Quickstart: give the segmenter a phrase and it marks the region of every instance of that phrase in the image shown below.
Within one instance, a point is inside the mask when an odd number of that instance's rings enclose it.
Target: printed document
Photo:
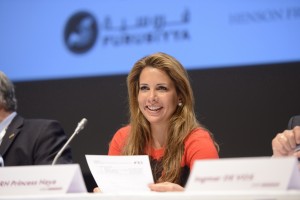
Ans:
[[[103,193],[114,193],[135,192],[139,192],[150,191],[148,184],[154,183],[150,163],[148,155],[122,156],[96,155],[86,155],[86,159],[90,170],[98,186]]]

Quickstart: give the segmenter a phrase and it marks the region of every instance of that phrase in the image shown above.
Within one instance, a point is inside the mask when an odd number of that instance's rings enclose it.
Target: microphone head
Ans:
[[[75,132],[77,132],[77,133],[83,129],[86,125],[88,120],[85,118],[83,118],[78,124],[76,129]]]
[[[83,129],[85,127],[88,121],[86,118],[83,118],[79,123],[79,124]]]

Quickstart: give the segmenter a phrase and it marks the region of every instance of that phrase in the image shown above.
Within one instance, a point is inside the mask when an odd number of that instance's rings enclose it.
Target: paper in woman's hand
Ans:
[[[145,155],[127,156],[119,156],[97,155],[86,155],[86,159],[90,170],[98,186],[103,193],[114,193],[135,192],[150,191],[147,184],[154,183],[150,164],[149,157]]]

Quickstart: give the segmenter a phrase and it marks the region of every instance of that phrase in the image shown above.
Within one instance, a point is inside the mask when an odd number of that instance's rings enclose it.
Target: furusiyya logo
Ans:
[[[184,9],[179,15],[174,15],[170,17],[165,14],[159,14],[151,16],[138,16],[134,18],[118,18],[111,16],[104,16],[98,25],[94,16],[87,12],[79,12],[70,17],[67,23],[64,36],[65,42],[69,50],[75,53],[84,53],[91,49],[98,40],[98,44],[104,47],[115,47],[135,45],[151,44],[188,41],[191,38],[189,28],[191,17],[190,11],[188,9]],[[98,29],[101,23],[101,36],[99,38]]]
[[[64,35],[64,40],[66,45],[69,50],[75,53],[84,53],[88,51],[93,47],[96,42],[98,34],[97,22],[94,16],[87,12],[79,12],[71,16],[66,25]]]

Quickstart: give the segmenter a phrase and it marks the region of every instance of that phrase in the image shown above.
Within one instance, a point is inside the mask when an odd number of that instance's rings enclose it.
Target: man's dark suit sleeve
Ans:
[[[42,164],[51,164],[54,158],[58,152],[63,146],[66,142],[67,138],[64,131],[61,126],[58,122],[53,120],[50,120],[46,122],[48,123],[44,123],[44,126],[40,126],[38,131],[40,132],[36,141],[35,140],[34,153],[34,163],[35,165]],[[68,147],[62,154],[60,158],[58,159],[57,164],[61,164],[70,163],[72,162],[71,151],[70,147]]]
[[[3,157],[5,166],[35,165],[50,164],[52,163],[54,158],[58,152],[64,145],[67,141],[67,137],[62,127],[59,122],[55,120],[39,119],[25,119],[17,114],[8,127],[4,136],[2,142],[0,146],[0,153]],[[57,162],[59,164],[68,163],[72,163],[72,159],[71,148],[67,147],[60,157]]]

